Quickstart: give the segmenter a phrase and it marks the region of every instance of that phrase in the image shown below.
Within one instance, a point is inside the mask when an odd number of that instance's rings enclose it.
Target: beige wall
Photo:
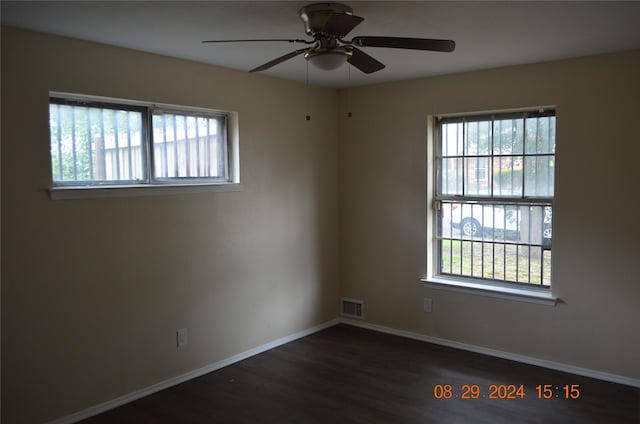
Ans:
[[[340,197],[341,295],[364,300],[366,321],[385,326],[640,379],[640,274],[638,263],[640,233],[638,200],[640,193],[640,106],[640,50],[626,53],[484,71],[358,88],[342,92],[340,151],[341,192]],[[428,115],[518,108],[539,105],[557,105],[557,165],[554,213],[553,290],[564,303],[553,307],[423,288],[418,279],[426,274],[426,241],[427,119]],[[422,310],[423,297],[433,298],[433,313],[425,314]],[[349,103],[354,118],[346,119],[344,105]]]
[[[335,91],[123,49],[3,28],[2,37],[2,388],[3,423],[39,423],[73,413],[335,318],[338,312],[337,116],[338,95]],[[48,151],[48,94],[52,90],[238,111],[239,115],[242,192],[125,198],[50,201],[46,190],[50,183]],[[177,351],[175,330],[188,327],[189,345]],[[303,119],[308,108],[313,120]]]

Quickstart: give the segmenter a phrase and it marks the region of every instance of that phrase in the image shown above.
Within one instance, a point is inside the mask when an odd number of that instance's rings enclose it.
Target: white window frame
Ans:
[[[237,112],[132,100],[53,91],[49,93],[50,103],[86,104],[91,106],[140,111],[142,115],[144,129],[142,141],[144,145],[143,164],[145,174],[142,181],[110,181],[66,182],[53,180],[53,168],[50,173],[51,184],[49,189],[51,200],[64,199],[145,196],[243,190],[240,184],[238,116]],[[224,130],[227,175],[225,179],[214,177],[186,177],[156,178],[153,174],[154,159],[153,154],[153,137],[151,123],[153,112],[160,112],[188,115],[211,116],[224,121]]]
[[[427,241],[427,273],[419,280],[425,288],[435,289],[526,302],[555,306],[559,300],[553,295],[553,287],[543,287],[524,285],[513,283],[454,275],[443,275],[439,273],[440,258],[438,250],[437,237],[437,209],[440,204],[440,197],[436,193],[438,165],[437,163],[438,139],[437,131],[438,127],[438,121],[443,118],[456,117],[473,117],[535,111],[541,112],[551,110],[557,116],[555,106],[540,106],[542,107],[511,110],[489,111],[478,113],[471,113],[428,116],[427,148]],[[496,198],[496,204],[503,199]],[[534,203],[539,199],[530,199]]]

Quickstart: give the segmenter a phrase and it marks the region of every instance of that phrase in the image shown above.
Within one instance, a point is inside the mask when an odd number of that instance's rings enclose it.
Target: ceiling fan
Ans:
[[[365,19],[354,14],[352,7],[339,3],[316,3],[303,7],[299,12],[300,17],[304,24],[306,33],[313,40],[297,39],[252,39],[230,40],[207,40],[202,43],[243,42],[280,42],[299,43],[311,46],[302,49],[298,49],[268,62],[249,71],[256,72],[265,70],[294,57],[304,54],[305,59],[320,69],[327,70],[335,69],[348,62],[363,72],[369,74],[385,68],[383,64],[357,47],[381,47],[446,52],[452,52],[455,48],[455,41],[449,40],[397,37],[367,36],[357,36],[348,41],[343,38]]]

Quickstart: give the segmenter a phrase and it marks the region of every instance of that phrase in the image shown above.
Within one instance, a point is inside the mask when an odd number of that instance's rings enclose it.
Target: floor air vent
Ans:
[[[341,315],[347,317],[354,318],[363,319],[363,300],[358,300],[347,298],[341,298]]]

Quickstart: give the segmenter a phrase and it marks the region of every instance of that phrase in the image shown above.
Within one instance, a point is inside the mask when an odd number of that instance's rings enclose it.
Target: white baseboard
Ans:
[[[302,331],[278,339],[206,366],[169,379],[163,381],[153,385],[83,410],[49,422],[48,424],[71,424],[115,408],[173,386],[201,376],[245,359],[317,332],[340,323],[341,319],[335,319]]]
[[[283,337],[206,366],[172,378],[117,398],[49,422],[48,424],[71,424],[115,408],[165,389],[211,372],[248,358],[340,323],[403,337],[473,352],[570,373],[640,388],[640,380],[632,378],[541,359],[526,356],[426,335],[392,328],[362,321],[345,318],[338,318],[291,335]]]
[[[640,388],[640,379],[636,379],[628,377],[580,367],[552,361],[501,351],[493,349],[435,337],[413,332],[406,331],[346,318],[340,318],[340,322],[345,324],[390,334],[431,343],[500,358],[574,374],[598,379],[606,381],[630,386]]]

